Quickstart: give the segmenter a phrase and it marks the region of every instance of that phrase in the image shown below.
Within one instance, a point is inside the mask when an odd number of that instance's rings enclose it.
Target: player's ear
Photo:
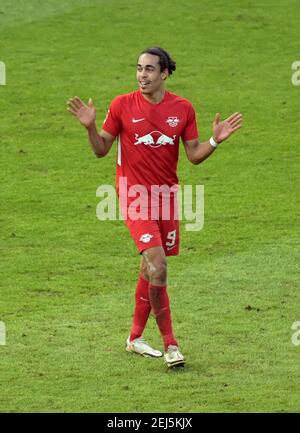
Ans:
[[[168,74],[168,69],[167,68],[163,71],[162,71],[161,75],[163,80],[166,80],[167,76],[168,78],[169,72]]]

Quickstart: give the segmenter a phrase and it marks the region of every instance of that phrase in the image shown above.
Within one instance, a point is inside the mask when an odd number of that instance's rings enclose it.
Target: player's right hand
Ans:
[[[92,99],[89,99],[88,104],[87,106],[78,96],[76,96],[68,100],[68,106],[67,110],[73,114],[79,121],[82,125],[88,128],[93,124],[95,123],[96,117],[96,110],[93,104],[93,103]]]

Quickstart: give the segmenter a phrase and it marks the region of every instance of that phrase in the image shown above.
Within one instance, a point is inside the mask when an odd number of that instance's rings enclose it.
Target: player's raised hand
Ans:
[[[78,96],[75,96],[68,101],[68,111],[72,113],[78,119],[81,124],[87,128],[88,128],[95,122],[96,118],[96,110],[93,104],[93,103],[92,99],[89,99],[88,104],[87,106]]]
[[[217,113],[213,122],[213,136],[216,142],[219,143],[227,139],[232,134],[242,126],[242,122],[243,118],[241,113],[237,112],[236,112],[223,121],[221,121],[219,112]]]

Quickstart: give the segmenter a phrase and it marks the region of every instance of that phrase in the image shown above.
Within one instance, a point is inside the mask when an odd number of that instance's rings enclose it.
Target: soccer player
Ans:
[[[68,100],[68,109],[87,130],[88,138],[95,155],[100,158],[106,156],[116,138],[118,143],[117,166],[117,187],[120,203],[124,218],[133,239],[141,255],[140,273],[137,284],[135,298],[135,309],[131,331],[126,343],[126,350],[145,356],[162,357],[162,352],[154,349],[144,340],[143,333],[151,310],[155,317],[164,345],[164,358],[168,367],[183,366],[186,360],[181,352],[173,331],[167,285],[167,265],[166,256],[179,255],[179,225],[176,216],[176,200],[172,196],[168,218],[163,217],[163,202],[160,193],[153,202],[147,200],[141,201],[141,209],[145,211],[142,218],[137,218],[129,213],[130,207],[136,197],[132,193],[132,188],[142,192],[146,190],[150,196],[154,185],[161,187],[166,186],[176,191],[178,180],[176,172],[180,138],[183,143],[188,160],[194,164],[199,164],[212,154],[219,145],[242,126],[242,116],[238,111],[221,122],[219,113],[214,117],[212,137],[207,141],[200,143],[198,136],[195,111],[192,105],[189,101],[166,90],[164,81],[176,70],[176,63],[164,49],[157,47],[143,50],[138,59],[136,73],[138,90],[117,97],[112,101],[101,130],[97,132],[96,121],[96,109],[90,98],[87,105],[77,96]],[[119,187],[120,182],[126,180],[124,194]]]

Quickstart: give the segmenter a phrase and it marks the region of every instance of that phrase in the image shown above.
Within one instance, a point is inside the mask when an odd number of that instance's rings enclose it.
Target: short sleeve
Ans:
[[[102,126],[103,129],[110,134],[115,137],[118,136],[121,129],[121,120],[120,116],[121,110],[121,99],[119,95],[118,97],[114,98],[109,107],[107,114]]]
[[[189,104],[187,110],[188,108],[188,111],[186,125],[181,135],[183,142],[199,138],[198,137],[198,132],[196,118],[196,114],[192,104]]]

